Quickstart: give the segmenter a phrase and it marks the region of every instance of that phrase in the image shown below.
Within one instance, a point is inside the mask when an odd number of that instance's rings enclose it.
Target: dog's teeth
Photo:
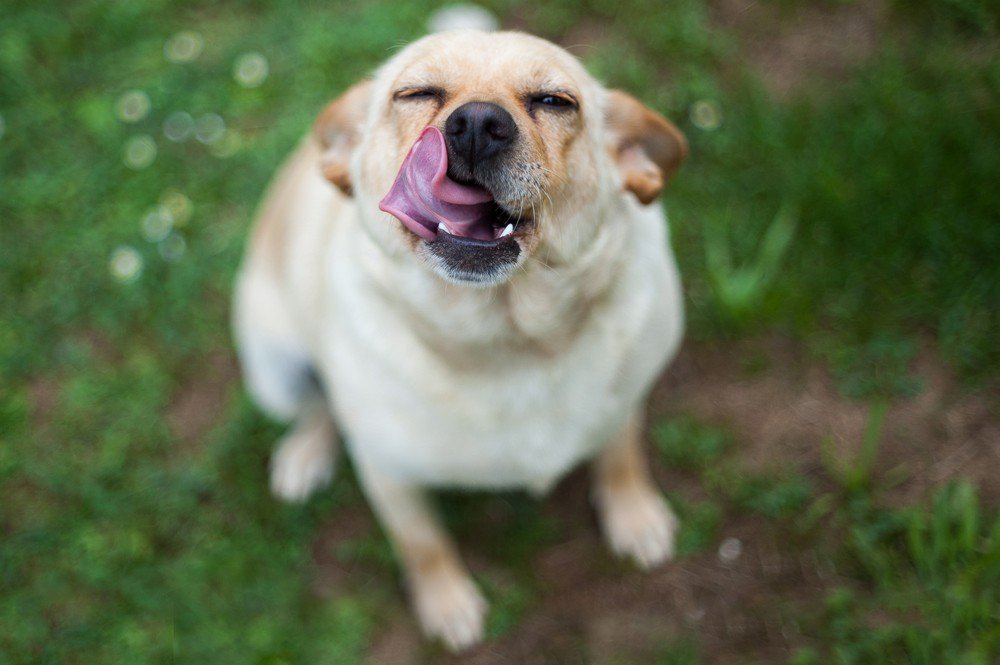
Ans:
[[[451,235],[455,235],[455,233],[448,227],[443,223],[439,223],[439,230],[443,231]]]
[[[499,236],[499,238],[501,238],[505,237],[513,232],[513,224],[508,224],[503,230]]]

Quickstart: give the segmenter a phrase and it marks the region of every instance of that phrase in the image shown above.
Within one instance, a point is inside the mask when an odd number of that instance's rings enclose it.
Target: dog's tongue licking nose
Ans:
[[[447,177],[448,159],[443,134],[437,129],[429,126],[422,133],[405,158],[390,191],[380,202],[380,209],[398,218],[410,231],[427,240],[436,240],[439,224],[444,224],[453,235],[492,241],[494,236],[491,220],[492,196],[485,189],[460,184]]]

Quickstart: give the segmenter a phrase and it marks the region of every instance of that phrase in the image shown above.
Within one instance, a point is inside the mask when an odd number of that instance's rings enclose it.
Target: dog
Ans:
[[[678,522],[653,482],[643,454],[644,398],[678,347],[683,331],[682,292],[658,196],[687,153],[686,139],[674,125],[624,92],[603,88],[568,51],[525,33],[460,30],[429,35],[404,48],[367,79],[350,88],[321,111],[312,131],[283,166],[263,200],[236,283],[233,313],[234,334],[248,394],[267,414],[292,424],[271,457],[271,490],[282,499],[299,502],[330,481],[340,432],[363,489],[404,570],[410,601],[424,633],[458,652],[482,640],[486,605],[429,503],[432,488],[524,489],[541,496],[561,477],[584,460],[592,463],[592,497],[603,533],[613,552],[649,569],[671,558]]]

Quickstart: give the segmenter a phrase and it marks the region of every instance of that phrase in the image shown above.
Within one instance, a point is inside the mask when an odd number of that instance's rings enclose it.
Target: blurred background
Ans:
[[[649,439],[655,472],[683,522],[678,561],[646,576],[606,554],[589,510],[585,474],[575,473],[543,502],[519,494],[442,496],[447,521],[492,605],[486,645],[462,660],[477,663],[994,663],[1000,661],[1000,342],[1000,10],[989,0],[496,1],[483,3],[504,27],[530,31],[566,46],[606,83],[631,92],[678,123],[691,142],[691,155],[664,196],[688,297],[689,329],[685,346],[652,395]],[[271,175],[326,102],[426,30],[436,2],[60,2],[12,0],[0,14],[0,662],[426,663],[452,659],[423,641],[408,613],[391,554],[345,463],[332,488],[303,506],[283,506],[268,494],[266,476],[270,447],[281,431],[252,408],[239,385],[227,323],[231,283],[256,202]]]

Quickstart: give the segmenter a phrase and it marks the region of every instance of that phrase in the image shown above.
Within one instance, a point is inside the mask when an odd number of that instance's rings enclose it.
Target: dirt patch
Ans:
[[[815,86],[831,81],[842,80],[876,53],[886,28],[887,3],[883,0],[869,0],[847,3],[798,3],[793,8],[779,3],[756,0],[718,0],[712,4],[712,23],[736,37],[740,55],[760,77],[770,91],[779,96],[785,96],[807,84]]]
[[[818,558],[815,550],[777,522],[750,515],[729,518],[719,527],[719,542],[695,556],[688,556],[648,575],[613,560],[602,543],[590,508],[586,470],[577,470],[537,507],[542,516],[559,527],[554,541],[530,554],[529,576],[535,592],[529,607],[508,633],[457,659],[423,643],[393,573],[338,560],[330,554],[340,543],[377,529],[366,507],[356,506],[338,511],[318,541],[315,560],[317,594],[327,597],[347,585],[357,591],[359,584],[396,589],[389,619],[376,634],[368,657],[371,663],[583,663],[651,662],[678,640],[695,639],[705,663],[782,662],[804,642],[798,625],[803,607],[818,607],[829,589],[851,583]],[[655,389],[650,402],[650,420],[682,414],[731,429],[738,443],[734,454],[746,468],[761,471],[793,469],[827,483],[820,449],[825,438],[838,457],[850,457],[860,444],[871,406],[840,396],[829,373],[789,338],[771,336],[746,342],[688,344]],[[977,484],[988,502],[999,506],[1000,428],[995,399],[962,391],[944,365],[925,352],[913,366],[925,386],[920,394],[891,403],[882,428],[877,473],[905,464],[908,477],[889,495],[900,501],[920,500],[934,487],[954,478],[966,478]],[[509,528],[519,518],[508,514],[458,534],[459,548],[474,573],[496,584],[510,574],[508,563],[489,550],[490,539],[475,530]],[[695,477],[666,468],[653,459],[658,483],[695,501],[703,491]],[[718,546],[725,541],[739,552],[734,558],[721,557]],[[745,370],[747,357],[764,370]]]
[[[121,351],[105,333],[97,329],[86,329],[75,335],[73,341],[85,347],[94,359],[106,365],[119,365],[123,359]]]
[[[63,384],[66,379],[66,372],[55,368],[30,380],[26,387],[30,405],[30,417],[33,428],[39,432],[47,431],[58,408]],[[85,329],[65,338],[59,345],[63,348],[75,348],[88,355],[99,365],[116,366],[122,362],[121,353],[107,336],[95,329]],[[65,351],[57,351],[57,354]]]
[[[228,393],[236,381],[238,372],[232,352],[219,350],[209,354],[205,362],[176,393],[170,405],[166,418],[173,434],[185,445],[197,444],[205,433],[217,422],[219,415],[223,413]]]
[[[311,588],[314,594],[321,599],[330,598],[347,590],[357,588],[360,579],[369,579],[379,572],[358,558],[344,555],[341,550],[358,539],[367,537],[378,528],[370,512],[363,506],[355,506],[350,509],[338,510],[335,518],[322,530],[313,546],[313,570]]]
[[[826,445],[836,458],[845,462],[857,458],[871,414],[872,404],[845,398],[836,389],[833,378],[824,367],[808,360],[805,351],[781,336],[753,340],[688,346],[680,355],[652,396],[650,414],[690,414],[705,421],[728,426],[738,439],[741,462],[747,469],[778,471],[789,467],[819,476],[823,465],[821,448]],[[925,349],[911,368],[923,386],[919,394],[891,402],[880,431],[877,467],[882,471],[896,468],[907,480],[894,489],[891,496],[909,503],[950,480],[964,478],[975,484],[989,505],[1000,505],[1000,478],[991,471],[1000,468],[1000,420],[997,400],[991,400],[987,393],[969,394],[961,390],[948,367]],[[751,375],[741,368],[746,357],[765,358],[770,369]]]
[[[420,662],[422,652],[426,650],[423,638],[416,624],[406,608],[401,605],[394,608],[389,619],[385,621],[370,649],[366,661],[372,665],[406,665]]]
[[[685,557],[658,571],[643,573],[613,559],[604,547],[589,510],[587,476],[579,471],[571,475],[540,508],[548,517],[563,516],[560,542],[537,552],[532,561],[531,574],[539,589],[539,598],[511,632],[461,657],[442,657],[440,662],[497,665],[504,663],[591,663],[652,662],[661,658],[679,641],[696,636],[699,651],[712,663],[736,663],[754,659],[772,663],[791,652],[798,645],[794,609],[801,602],[822,595],[834,580],[826,579],[810,552],[791,547],[789,537],[761,518],[750,518],[723,525],[723,536],[739,543],[740,553],[732,559],[721,558],[715,547],[696,556]],[[464,538],[461,546],[468,559],[481,562],[486,553],[477,551],[476,539]]]
[[[58,379],[48,376],[44,376],[31,381],[26,388],[30,402],[30,417],[33,428],[37,431],[47,426],[53,413],[59,403],[61,384]]]

